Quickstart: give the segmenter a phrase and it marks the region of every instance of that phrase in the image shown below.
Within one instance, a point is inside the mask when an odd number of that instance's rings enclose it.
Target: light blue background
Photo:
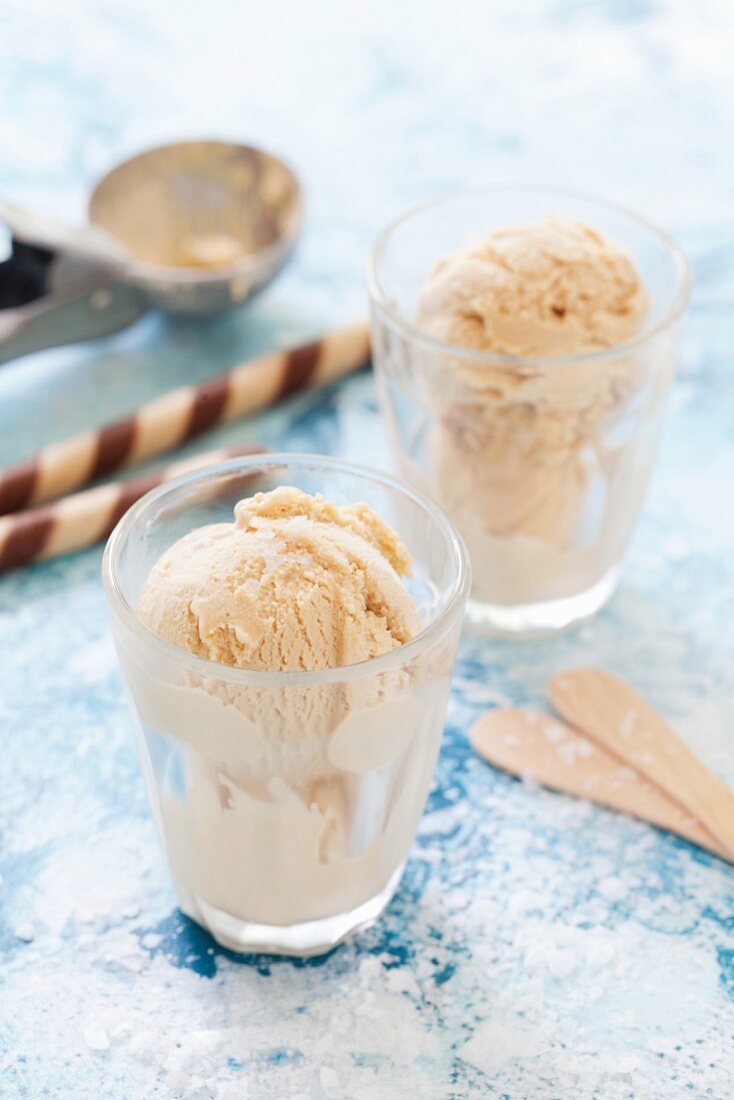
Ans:
[[[465,735],[474,716],[499,699],[540,704],[548,674],[579,662],[604,664],[632,678],[708,762],[734,781],[734,656],[732,314],[734,302],[734,198],[732,194],[734,9],[724,0],[566,0],[336,3],[175,3],[4,1],[0,6],[0,195],[80,218],[86,189],[108,166],[139,147],[180,136],[223,136],[263,143],[291,159],[308,189],[308,229],[297,258],[274,287],[242,314],[196,326],[150,316],[128,333],[93,346],[60,350],[0,368],[0,462],[26,456],[40,444],[110,418],[177,383],[204,377],[249,355],[364,314],[361,267],[378,228],[408,205],[463,182],[545,182],[586,189],[633,206],[675,235],[692,262],[696,287],[660,462],[618,595],[597,622],[556,640],[530,644],[464,641],[435,788],[401,889],[380,925],[326,959],[309,964],[230,957],[178,914],[157,847],[135,761],[99,582],[99,549],[0,580],[1,876],[0,1095],[35,1097],[189,1097],[388,1100],[399,1097],[652,1098],[734,1097],[734,880],[730,867],[654,829],[497,776],[471,754]],[[376,412],[371,378],[363,376],[338,389],[214,434],[214,444],[254,439],[289,450],[319,450],[375,460]]]

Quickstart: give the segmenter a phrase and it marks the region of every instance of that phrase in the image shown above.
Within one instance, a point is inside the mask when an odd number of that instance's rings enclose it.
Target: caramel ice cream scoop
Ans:
[[[417,315],[418,324],[435,338],[467,348],[511,356],[541,356],[570,355],[622,344],[638,331],[648,309],[647,294],[631,259],[612,241],[594,229],[566,217],[550,215],[540,222],[498,229],[481,242],[438,261],[422,288]]]
[[[624,460],[625,415],[646,383],[646,371],[625,344],[641,330],[648,312],[648,295],[631,258],[613,241],[595,229],[563,216],[549,215],[543,221],[497,229],[481,241],[438,261],[422,286],[415,318],[422,329],[439,341],[480,353],[476,359],[465,355],[427,355],[421,384],[436,420],[428,443],[429,488],[462,531],[472,556],[475,594],[494,604],[524,603],[567,596],[593,584],[619,555],[629,532],[628,516],[636,513],[640,493],[627,487],[627,503],[607,513],[614,479],[630,479]],[[613,354],[599,361],[594,354],[608,348]],[[485,352],[499,356],[495,362],[481,357]]]
[[[235,523],[210,525],[194,531],[172,546],[152,570],[139,597],[136,614],[159,635],[197,655],[232,666],[265,671],[309,671],[340,667],[381,655],[410,640],[419,630],[417,610],[401,578],[411,571],[407,550],[392,529],[365,504],[337,506],[295,488],[283,487],[242,500],[235,508]]]

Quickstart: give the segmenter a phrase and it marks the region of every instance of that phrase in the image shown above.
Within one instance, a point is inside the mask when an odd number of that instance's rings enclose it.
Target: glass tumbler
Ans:
[[[396,888],[426,800],[443,729],[452,668],[470,581],[467,553],[451,524],[431,501],[390,477],[356,465],[321,457],[273,455],[239,459],[171,481],[151,492],[128,511],[109,538],[102,568],[114,639],[130,704],[136,744],[155,823],[181,909],[229,949],[299,955],[321,954],[380,915]],[[413,640],[388,654],[349,666],[313,672],[247,671],[203,659],[158,637],[135,616],[136,598],[153,565],[176,540],[202,525],[232,520],[234,506],[240,498],[283,485],[321,493],[336,505],[364,501],[397,530],[413,559],[413,575],[407,582],[418,607],[422,630]]]
[[[617,583],[622,556],[635,526],[654,460],[675,359],[676,325],[688,298],[688,271],[681,253],[663,234],[628,212],[592,198],[540,187],[469,189],[419,207],[389,226],[377,240],[368,263],[374,361],[395,463],[401,474],[438,502],[460,530],[472,560],[473,584],[467,612],[470,621],[493,632],[522,635],[551,632],[591,615],[605,603]],[[421,286],[439,259],[480,241],[496,228],[541,220],[548,214],[567,216],[608,234],[630,255],[647,289],[649,309],[642,331],[626,343],[573,356],[517,357],[472,350],[433,339],[414,322]]]

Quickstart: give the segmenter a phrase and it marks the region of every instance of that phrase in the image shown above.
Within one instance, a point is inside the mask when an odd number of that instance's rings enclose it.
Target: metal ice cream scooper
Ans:
[[[241,305],[273,279],[293,251],[302,226],[302,190],[292,170],[275,156],[253,147],[220,141],[187,141],[150,149],[115,167],[95,186],[88,203],[89,225],[77,229],[0,201],[0,219],[10,235],[10,255],[0,263],[0,362],[49,347],[99,337],[125,328],[153,307],[172,313],[203,316]]]

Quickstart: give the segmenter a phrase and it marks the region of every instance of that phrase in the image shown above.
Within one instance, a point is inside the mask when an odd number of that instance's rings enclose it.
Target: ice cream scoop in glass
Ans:
[[[165,484],[129,510],[109,540],[103,568],[113,633],[131,705],[136,741],[155,821],[181,908],[229,949],[304,955],[322,953],[380,914],[397,886],[425,802],[442,733],[451,672],[469,583],[467,553],[449,521],[423,496],[387,476],[336,460],[302,456],[244,458]]]
[[[458,193],[413,211],[387,229],[374,248],[367,271],[372,304],[373,348],[383,406],[398,467],[403,475],[436,499],[460,529],[472,559],[474,581],[469,606],[470,620],[492,630],[515,635],[551,631],[587,617],[604,604],[617,584],[621,560],[638,516],[656,452],[668,387],[674,370],[676,324],[688,299],[688,275],[682,255],[663,235],[633,215],[596,200],[547,188],[487,189]]]

